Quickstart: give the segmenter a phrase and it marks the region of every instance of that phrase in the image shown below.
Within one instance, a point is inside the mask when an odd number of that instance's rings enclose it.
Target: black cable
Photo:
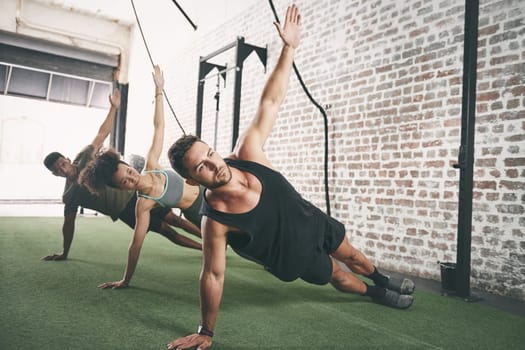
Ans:
[[[305,93],[310,100],[319,110],[323,117],[324,121],[324,137],[325,141],[324,164],[324,178],[325,192],[326,210],[328,215],[331,216],[330,203],[329,193],[328,176],[328,118],[326,113],[323,107],[313,98],[305,84],[303,80],[294,61],[293,68],[299,82]],[[269,0],[269,3],[274,16],[277,23],[280,23],[280,21],[275,8],[272,0]]]
[[[148,56],[153,67],[153,69],[155,65],[153,60],[148,46],[141,26],[139,18],[137,14],[133,0],[131,0],[132,7],[142,39],[146,49]],[[163,87],[162,92],[167,103],[179,127],[183,133],[185,135],[187,134],[186,133],[175,113],[173,108],[165,91]]]
[[[173,2],[183,15],[193,28],[195,30],[197,30],[197,27],[186,13],[182,8],[177,2],[176,0],[172,0]]]

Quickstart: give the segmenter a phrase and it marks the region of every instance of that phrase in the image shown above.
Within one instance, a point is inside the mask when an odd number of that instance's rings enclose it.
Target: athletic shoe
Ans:
[[[396,291],[401,294],[405,295],[409,295],[413,293],[415,288],[415,285],[413,281],[409,279],[405,278],[400,279],[402,278],[389,277],[388,283],[385,287],[385,288]]]
[[[400,294],[396,291],[386,289],[386,295],[381,298],[372,299],[377,303],[395,308],[401,309],[405,309],[411,306],[413,302],[413,297],[410,295],[406,295]]]

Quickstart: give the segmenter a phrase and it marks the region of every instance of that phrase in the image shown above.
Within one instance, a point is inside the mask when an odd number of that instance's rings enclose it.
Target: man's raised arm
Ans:
[[[294,59],[294,53],[300,42],[300,16],[299,11],[296,5],[290,5],[287,10],[284,25],[281,27],[278,23],[274,23],[283,42],[283,47],[276,66],[267,81],[263,90],[256,115],[248,128],[240,138],[234,151],[235,156],[241,159],[248,159],[267,163],[262,148],[272,129],[276,119],[278,111],[286,95]]]
[[[95,153],[100,149],[104,141],[110,133],[113,127],[114,120],[116,112],[120,105],[121,99],[120,91],[115,88],[109,98],[111,106],[107,116],[99,128],[98,132],[91,144],[94,148]]]

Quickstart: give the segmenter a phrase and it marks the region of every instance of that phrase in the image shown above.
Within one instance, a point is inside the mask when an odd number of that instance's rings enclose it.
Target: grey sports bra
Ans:
[[[160,173],[164,175],[166,179],[164,189],[162,193],[159,197],[154,197],[144,194],[137,192],[138,196],[153,200],[160,204],[163,207],[173,208],[178,205],[182,197],[184,186],[184,180],[179,174],[174,171],[170,169],[153,169],[155,170],[145,171],[142,173]]]

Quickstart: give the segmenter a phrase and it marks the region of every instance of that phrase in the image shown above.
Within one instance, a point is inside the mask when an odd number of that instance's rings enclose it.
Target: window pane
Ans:
[[[28,70],[16,67],[13,67],[10,81],[8,89],[8,94],[29,96],[33,97],[46,98],[49,78],[50,74],[37,71]]]
[[[109,84],[102,83],[96,82],[94,88],[90,105],[90,107],[108,108],[109,106],[109,102],[108,97],[111,92],[111,85]]]
[[[5,89],[6,82],[7,76],[7,68],[5,65],[1,65],[0,63],[0,92],[3,93]]]
[[[51,84],[50,95],[49,99],[52,101],[64,102],[73,104],[86,105],[89,86],[89,82],[84,80],[61,76],[53,75]]]

